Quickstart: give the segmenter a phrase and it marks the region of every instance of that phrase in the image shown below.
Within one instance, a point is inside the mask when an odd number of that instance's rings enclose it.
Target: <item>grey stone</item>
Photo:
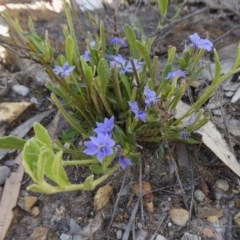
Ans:
[[[204,201],[205,195],[201,190],[196,190],[194,193],[194,198],[199,202],[200,202]]]
[[[167,240],[167,238],[166,238],[162,235],[158,235],[155,240]]]
[[[23,85],[17,84],[15,84],[12,88],[13,91],[22,96],[27,96],[29,93],[29,88]]]
[[[6,166],[0,166],[0,185],[3,185],[8,177],[9,177],[11,172],[9,168]]]
[[[70,225],[69,223],[70,227],[70,234],[72,235],[79,234],[81,229],[81,228],[76,222],[74,219],[70,218]]]
[[[188,233],[190,232],[185,232],[182,238],[180,239],[183,240],[201,240],[201,237],[194,234]]]
[[[116,233],[116,238],[118,239],[122,239],[122,234],[123,236],[122,230],[118,230]]]

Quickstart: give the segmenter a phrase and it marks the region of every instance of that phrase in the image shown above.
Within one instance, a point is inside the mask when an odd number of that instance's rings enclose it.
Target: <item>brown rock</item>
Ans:
[[[204,229],[203,227],[202,233],[204,237],[209,238],[213,238],[214,237],[214,233],[212,229],[211,228],[205,227]]]
[[[218,221],[219,220],[217,216],[209,216],[208,218],[207,216],[207,221],[209,221],[211,223],[216,224]]]
[[[36,196],[25,196],[24,201],[24,209],[29,212],[30,212],[32,208],[37,201],[38,200]]]
[[[172,208],[170,211],[170,215],[171,221],[175,224],[179,226],[185,226],[187,222],[189,219],[189,215],[188,211],[184,210],[186,209],[178,208]]]
[[[47,237],[49,229],[44,227],[38,227],[37,229],[36,227],[31,235],[31,239],[34,240],[47,240]]]
[[[210,216],[214,216],[218,218],[218,219],[222,217],[223,215],[223,209],[220,209],[212,207],[209,207],[205,206],[207,207],[198,207],[198,215],[201,219],[208,218]]]
[[[31,211],[31,215],[35,217],[39,216],[40,212],[39,208],[35,206],[36,207],[33,207]]]
[[[238,212],[234,217],[234,222],[235,220],[236,224],[240,226],[240,212]]]

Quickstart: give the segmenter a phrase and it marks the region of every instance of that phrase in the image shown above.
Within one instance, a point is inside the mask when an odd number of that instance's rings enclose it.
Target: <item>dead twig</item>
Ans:
[[[122,240],[128,240],[129,238],[130,233],[132,229],[133,224],[135,219],[137,210],[139,205],[140,199],[142,197],[139,197],[138,200],[135,205],[130,218],[127,226],[122,238]]]

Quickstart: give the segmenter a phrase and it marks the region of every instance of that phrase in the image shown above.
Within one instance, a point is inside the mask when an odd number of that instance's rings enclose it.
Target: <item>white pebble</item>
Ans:
[[[22,96],[27,96],[29,93],[29,88],[23,85],[17,84],[12,87],[13,91]]]

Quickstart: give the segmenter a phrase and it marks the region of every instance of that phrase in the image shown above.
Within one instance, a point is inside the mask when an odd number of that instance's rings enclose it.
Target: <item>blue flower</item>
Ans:
[[[178,70],[174,70],[176,71],[169,72],[166,78],[166,79],[181,78],[186,78],[186,71]]]
[[[123,73],[132,73],[133,71],[133,67],[131,61],[128,61],[126,65],[122,68],[120,72]],[[140,71],[145,64],[146,63],[136,60],[138,59],[133,59],[133,61],[136,71]]]
[[[115,37],[114,37],[110,40],[110,44],[113,45],[118,45],[123,47],[127,47],[127,44],[123,38]]]
[[[91,62],[92,58],[89,50],[88,48],[84,53],[83,55],[82,53],[82,57],[86,60],[84,61]],[[92,40],[89,45],[92,47],[95,47],[96,45],[96,41],[94,40]]]
[[[75,66],[69,66],[67,61],[63,66],[55,66],[53,70],[55,73],[56,74],[62,76],[60,77],[65,77],[70,75],[70,73],[74,70]]]
[[[181,130],[180,134],[180,138],[185,139],[189,138],[191,136],[189,132],[185,129],[184,129],[182,130]]]
[[[136,101],[131,102],[129,101],[128,103],[130,107],[132,112],[134,113],[136,118],[138,118],[143,122],[145,123],[146,122],[147,114],[146,112],[139,110],[139,109],[138,105]]]
[[[117,55],[108,55],[107,54],[106,59],[110,61],[110,68],[112,68],[116,67],[120,69],[120,73],[132,73],[133,71],[133,69],[131,61],[128,60],[121,55],[119,54]],[[145,64],[144,62],[141,62],[136,59],[133,59],[133,62],[135,67],[137,71],[140,71]]]
[[[110,134],[111,136],[111,131],[113,130],[114,126],[114,118],[113,115],[110,119],[106,118],[105,118],[103,123],[101,123],[97,122],[97,128],[94,129],[94,132],[103,134]]]
[[[82,56],[83,57],[85,61],[90,62],[91,62],[91,58],[92,60],[91,55],[89,50],[86,50]]]
[[[110,62],[110,68],[112,68],[116,67],[122,69],[127,63],[127,59],[125,59],[122,55],[118,54],[119,55],[108,55],[106,56],[107,60],[111,61]]]
[[[195,47],[193,48],[203,49],[207,51],[212,51],[213,45],[213,43],[207,39],[204,39],[200,38],[200,36],[196,33],[193,34],[189,36],[189,37],[192,42],[191,46]]]
[[[150,106],[154,104],[159,97],[156,97],[156,92],[152,90],[150,90],[146,85],[144,88],[145,102],[146,106]]]
[[[122,169],[126,169],[128,166],[132,166],[133,165],[130,159],[127,158],[123,156],[118,156],[117,155],[116,160],[120,165],[122,168]]]
[[[100,163],[103,161],[104,157],[110,155],[114,153],[113,148],[115,144],[115,142],[111,137],[110,135],[106,134],[105,135],[100,133],[99,133],[97,137],[90,137],[90,141],[85,141],[84,144],[86,147],[86,148],[83,152],[88,155],[96,155],[97,158]]]

